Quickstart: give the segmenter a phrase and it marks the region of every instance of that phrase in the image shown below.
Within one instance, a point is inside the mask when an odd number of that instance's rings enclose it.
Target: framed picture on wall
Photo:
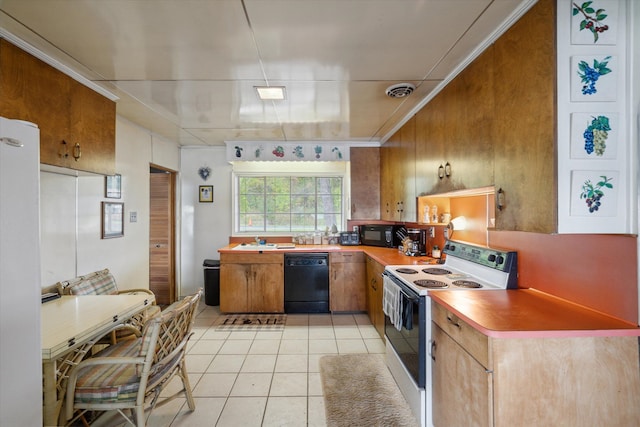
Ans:
[[[121,177],[120,173],[115,175],[105,177],[105,197],[108,198],[121,199]]]
[[[124,224],[124,203],[120,202],[102,202],[102,220],[101,235],[102,239],[115,238],[124,236],[124,232],[123,228]]]
[[[213,201],[213,186],[199,186],[199,202],[204,203],[212,203]]]

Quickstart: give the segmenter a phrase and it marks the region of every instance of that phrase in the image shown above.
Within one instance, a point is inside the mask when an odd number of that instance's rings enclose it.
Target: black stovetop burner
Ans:
[[[415,274],[419,273],[414,269],[408,268],[397,268],[395,271],[399,273],[406,274]]]
[[[448,270],[443,268],[424,268],[422,271],[425,273],[435,275],[444,275],[451,274],[451,271]]]
[[[415,280],[413,283],[418,286],[430,289],[443,289],[449,287],[447,286],[449,285],[444,282],[435,280],[427,279],[423,279],[419,280]]]
[[[457,280],[452,282],[453,285],[460,287],[474,289],[481,288],[484,287],[480,284],[476,282],[469,280]]]

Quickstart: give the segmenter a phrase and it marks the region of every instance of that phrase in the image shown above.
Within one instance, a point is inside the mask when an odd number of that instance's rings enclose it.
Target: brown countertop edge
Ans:
[[[594,310],[556,297],[534,289],[519,289],[517,290],[504,290],[478,291],[468,290],[446,291],[430,291],[429,296],[437,303],[445,307],[484,335],[495,338],[550,338],[624,336],[640,336],[640,330],[638,326]]]
[[[316,245],[296,245],[295,248],[271,249],[263,251],[255,250],[234,250],[232,249],[239,244],[232,243],[218,250],[219,253],[234,254],[278,253],[323,252],[363,252],[368,255],[376,261],[383,265],[423,265],[435,263],[435,259],[426,256],[420,257],[413,257],[402,254],[397,249],[380,247],[366,246]]]

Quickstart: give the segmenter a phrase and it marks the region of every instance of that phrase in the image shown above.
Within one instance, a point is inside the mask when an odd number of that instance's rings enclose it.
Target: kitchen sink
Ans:
[[[263,244],[253,243],[243,243],[234,247],[233,250],[247,250],[252,251],[273,250],[278,248],[277,243],[267,243]]]

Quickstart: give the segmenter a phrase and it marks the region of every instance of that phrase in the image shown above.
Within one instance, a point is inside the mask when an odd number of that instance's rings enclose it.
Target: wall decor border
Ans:
[[[240,161],[349,161],[350,149],[349,144],[341,142],[298,141],[285,143],[278,141],[225,141],[226,147],[227,159],[229,162]]]

